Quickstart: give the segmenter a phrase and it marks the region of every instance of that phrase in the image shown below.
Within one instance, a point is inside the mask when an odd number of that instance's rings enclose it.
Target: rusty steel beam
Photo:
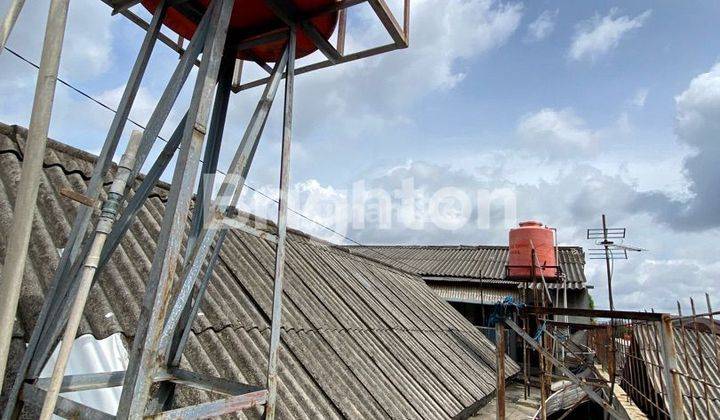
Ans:
[[[173,177],[173,181],[158,240],[140,320],[130,356],[130,360],[118,412],[119,418],[143,416],[149,396],[153,373],[158,369],[161,356],[158,352],[158,344],[172,296],[173,284],[180,258],[180,248],[196,177],[211,105],[219,70],[233,4],[233,0],[214,0],[206,14],[210,16],[208,29],[203,48],[203,57],[194,88]]]
[[[303,66],[296,69],[295,74],[296,76],[302,74],[332,66],[336,64],[345,63],[385,53],[399,49],[397,45],[393,43],[371,48],[365,50],[343,56],[335,63],[328,60]],[[245,90],[264,85],[270,80],[269,76],[240,85],[237,90],[240,91]]]
[[[114,420],[116,417],[104,412],[84,405],[64,397],[59,396],[53,413],[63,418],[74,419],[80,418],[86,420]],[[42,406],[44,400],[47,392],[31,384],[24,384],[20,396],[23,401],[35,406]]]
[[[283,122],[283,127],[278,207],[276,259],[275,257],[273,299],[271,321],[270,347],[268,358],[267,381],[267,401],[265,409],[265,420],[274,420],[277,410],[276,402],[279,386],[278,378],[282,307],[283,301],[283,290],[286,244],[287,205],[289,184],[290,152],[293,127],[294,80],[295,68],[296,42],[296,35],[295,28],[291,28],[288,46],[288,57],[286,71]]]
[[[367,2],[369,0],[339,0],[329,5],[321,7],[304,14],[302,19],[309,20],[329,13],[338,12],[344,10],[356,5]]]
[[[369,3],[395,43],[398,47],[403,48],[408,46],[408,42],[404,35],[404,31],[391,12],[385,0],[369,0]],[[409,23],[405,26],[409,28]]]
[[[113,372],[93,373],[87,374],[67,375],[63,378],[60,389],[60,393],[83,391],[88,390],[105,388],[121,386],[125,375],[125,371],[111,371]],[[50,377],[45,378],[39,378],[36,382],[34,386],[42,390],[46,390],[50,384]]]
[[[551,315],[570,316],[592,318],[602,318],[629,319],[643,321],[661,321],[664,314],[658,313],[653,313],[634,311],[621,311],[601,310],[589,309],[563,308],[555,307],[551,308],[535,306],[526,306],[520,310],[522,314],[543,315]]]
[[[287,0],[264,0],[266,5],[270,8],[277,17],[290,27],[299,26],[305,34],[326,57],[331,63],[336,64],[341,57],[341,55],[329,41],[321,34],[310,20],[302,19],[299,12],[294,4]]]
[[[246,394],[230,397],[223,399],[168,411],[157,414],[148,418],[157,420],[199,418],[204,418],[215,417],[236,412],[260,405],[264,404],[266,400],[267,391],[262,390]]]
[[[198,389],[231,396],[241,395],[264,390],[259,386],[241,383],[221,378],[214,377],[193,372],[177,368],[171,368],[166,371],[162,372],[155,377],[155,382],[168,381],[181,385],[188,386]]]

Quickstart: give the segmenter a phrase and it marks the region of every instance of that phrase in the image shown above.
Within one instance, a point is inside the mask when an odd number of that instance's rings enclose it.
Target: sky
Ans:
[[[346,236],[341,236],[291,212],[290,225],[337,243],[390,244],[507,244],[507,230],[521,220],[538,220],[557,229],[560,244],[595,248],[584,230],[599,227],[603,212],[613,227],[627,227],[626,243],[646,250],[615,262],[613,292],[616,308],[672,311],[678,300],[687,309],[691,296],[704,310],[706,293],[720,306],[720,261],[717,240],[720,229],[720,187],[716,162],[720,161],[720,4],[713,1],[594,1],[412,0],[410,48],[297,76],[291,166],[291,209]],[[117,105],[144,33],[98,0],[72,0],[59,76],[112,107]],[[49,136],[93,153],[99,151],[113,114],[64,86],[58,85]],[[0,56],[0,122],[28,126],[37,71],[5,51]],[[282,119],[279,93],[247,182],[270,197],[277,197]],[[131,116],[145,124],[179,57],[161,43],[154,52]],[[48,0],[28,1],[7,46],[34,62],[39,62]],[[219,167],[226,169],[261,90],[253,89],[232,96]],[[349,10],[348,48],[349,52],[387,42],[370,8],[362,4]],[[604,261],[588,260],[586,271],[597,308],[608,307]],[[246,189],[242,207],[274,219],[276,203]],[[167,137],[177,123],[191,96],[188,82],[162,132]],[[263,74],[261,69],[247,66],[247,81]],[[320,60],[317,52],[297,64]],[[148,19],[141,5],[132,9]],[[400,1],[388,0],[397,13]],[[3,14],[10,1],[0,0]],[[337,211],[350,206],[354,212]]]

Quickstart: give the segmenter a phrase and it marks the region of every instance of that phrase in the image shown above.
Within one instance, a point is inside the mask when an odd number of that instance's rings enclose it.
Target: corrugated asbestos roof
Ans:
[[[347,246],[351,252],[381,261],[399,268],[416,273],[426,278],[431,277],[436,281],[443,277],[451,282],[454,278],[471,279],[483,279],[483,281],[496,281],[502,284],[518,284],[515,282],[509,283],[505,281],[505,268],[508,258],[508,246],[407,246]],[[586,278],[584,273],[585,257],[582,247],[559,247],[559,263],[566,276],[569,289],[580,290],[586,288]],[[549,283],[550,288],[555,287]]]
[[[448,283],[433,283],[430,286],[438,295],[447,301],[473,303],[477,304],[494,305],[495,303],[503,301],[504,297],[511,296],[516,301],[522,301],[520,291],[516,289],[509,289],[481,288],[476,286]]]
[[[708,419],[720,419],[720,355],[720,336],[685,328],[674,327],[675,344],[682,388],[685,418]],[[638,325],[633,330],[633,336],[629,351],[633,357],[625,361],[623,375],[624,380],[631,383],[634,387],[624,387],[635,402],[647,412],[653,408],[645,400],[637,398],[637,390],[642,390],[645,395],[652,395],[651,389],[659,394],[664,392],[661,369],[662,363],[660,347],[662,343],[658,329],[652,325]],[[659,403],[667,408],[664,398],[658,398]],[[639,356],[642,361],[639,366],[635,358]],[[695,379],[689,379],[688,375]]]
[[[280,377],[279,418],[445,418],[472,411],[472,407],[494,390],[495,347],[463,317],[434,294],[419,277],[372,260],[348,253],[345,249],[311,239],[300,232],[291,231],[288,240]],[[226,241],[185,353],[183,366],[199,372],[255,384],[264,384],[269,338],[274,247],[268,242],[235,230]],[[51,140],[48,145],[18,315],[18,335],[28,337],[44,299],[44,294],[59,259],[58,249],[64,246],[77,205],[57,193],[63,186],[83,193],[95,157]],[[165,188],[157,187],[90,295],[79,334],[91,334],[99,339],[119,332],[130,338],[134,332],[164,208]],[[0,124],[0,255],[4,255],[6,234],[11,225],[16,186],[20,176],[24,129]],[[181,391],[178,403],[183,405],[209,398],[207,393]],[[508,376],[518,372],[518,366],[509,358],[506,363]]]

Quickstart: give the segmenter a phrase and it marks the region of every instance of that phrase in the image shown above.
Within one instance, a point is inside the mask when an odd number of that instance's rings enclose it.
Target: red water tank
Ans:
[[[530,278],[532,270],[532,251],[533,247],[537,256],[535,274],[538,280],[541,273],[546,278],[552,278],[557,277],[557,265],[553,231],[552,229],[545,227],[540,222],[534,221],[527,221],[520,223],[518,228],[514,228],[509,231],[509,246],[508,271],[509,277],[518,278]]]
[[[229,35],[243,39],[270,32],[286,27],[266,5],[264,0],[235,0],[231,17]],[[286,41],[281,40],[263,45],[238,53],[238,58],[249,60],[260,60],[266,62],[274,62],[279,59]],[[190,39],[197,28],[197,24],[177,10],[171,7],[168,11],[163,23],[169,28],[186,39]],[[329,39],[335,28],[338,16],[337,12],[331,12],[316,17],[310,20],[325,39]],[[300,14],[309,14],[333,5],[338,0],[290,0]],[[298,30],[296,54],[297,59],[310,54],[316,50],[315,45],[302,30]],[[211,0],[188,0],[187,3],[199,10],[205,11]],[[143,0],[142,5],[149,11],[153,13],[160,3],[160,0]]]

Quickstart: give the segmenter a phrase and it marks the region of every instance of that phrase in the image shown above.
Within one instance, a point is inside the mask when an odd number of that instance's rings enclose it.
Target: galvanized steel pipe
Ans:
[[[36,202],[42,170],[57,78],[60,57],[66,24],[69,0],[51,0],[38,75],[32,111],[24,153],[22,171],[13,214],[13,225],[6,242],[7,246],[0,288],[0,390],[3,381],[21,287]]]
[[[4,49],[10,34],[24,5],[25,0],[13,0],[11,3],[6,15],[0,28],[0,55]]]

